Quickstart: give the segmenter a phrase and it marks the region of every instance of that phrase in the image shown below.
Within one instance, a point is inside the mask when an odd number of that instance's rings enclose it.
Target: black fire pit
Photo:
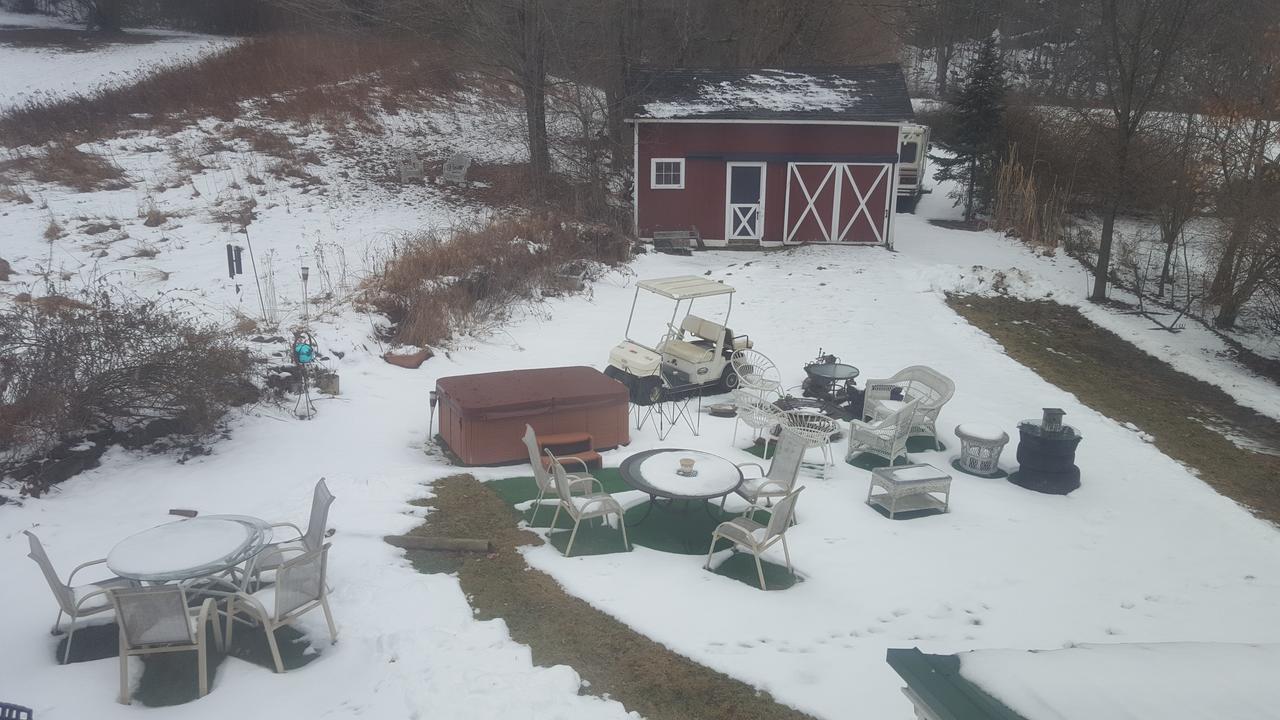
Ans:
[[[1075,451],[1082,437],[1073,427],[1061,423],[1063,411],[1055,408],[1046,408],[1042,420],[1026,420],[1019,424],[1020,441],[1016,452],[1020,468],[1009,477],[1010,482],[1034,491],[1051,494],[1068,494],[1080,486],[1080,470],[1075,464]]]

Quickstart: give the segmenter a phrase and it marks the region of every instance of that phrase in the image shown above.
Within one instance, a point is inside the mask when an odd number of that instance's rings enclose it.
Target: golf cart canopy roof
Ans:
[[[677,276],[675,277],[663,278],[640,281],[638,287],[677,301],[681,300],[714,296],[735,293],[734,288],[721,282],[698,276]]]

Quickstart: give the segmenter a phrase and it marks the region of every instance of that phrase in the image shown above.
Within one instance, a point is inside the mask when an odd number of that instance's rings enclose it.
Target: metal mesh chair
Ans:
[[[276,572],[276,581],[273,586],[248,594],[242,592],[229,596],[227,611],[228,616],[226,637],[229,645],[233,636],[237,605],[243,605],[263,627],[273,659],[276,672],[285,672],[275,636],[275,630],[301,615],[317,608],[323,609],[332,642],[336,642],[337,629],[327,599],[328,591],[326,581],[328,543],[319,548],[308,551],[283,563]]]
[[[773,545],[781,541],[787,568],[794,576],[785,535],[787,528],[792,524],[795,504],[799,494],[804,488],[802,487],[791,492],[776,504],[772,512],[768,524],[762,524],[746,517],[739,517],[720,524],[714,530],[708,556],[704,568],[709,569],[717,540],[723,538],[733,542],[733,550],[742,549],[752,553],[756,566],[761,589],[767,590],[760,556]]]
[[[768,446],[772,440],[773,430],[783,424],[784,419],[782,411],[776,407],[773,403],[754,394],[750,390],[740,389],[733,394],[736,416],[733,441],[736,445],[736,436],[739,422],[746,424],[756,431],[755,438],[763,436],[765,441],[765,455],[768,455]]]
[[[120,686],[119,703],[130,704],[128,661],[130,656],[183,651],[195,651],[197,655],[199,697],[208,693],[207,662],[207,646],[204,627],[212,618],[216,644],[223,646],[221,629],[216,619],[217,610],[213,598],[208,598],[197,608],[189,607],[185,590],[182,585],[165,585],[144,588],[113,589],[108,594],[115,610],[119,629]]]
[[[539,455],[536,433],[527,423],[525,433],[522,439],[527,449],[535,480],[539,490],[538,495],[533,504],[533,513],[528,522],[532,525],[543,501],[549,494],[554,495],[555,491],[554,480],[549,470],[548,465],[542,462]],[[588,475],[566,474],[572,491],[588,492],[594,477]],[[547,455],[554,457],[548,449]],[[587,465],[583,464],[584,470]]]
[[[760,398],[776,397],[780,394],[781,384],[780,372],[772,361],[762,353],[751,349],[745,349],[734,352],[730,361],[732,367],[739,380],[739,388],[750,390]]]
[[[72,643],[77,625],[82,618],[109,612],[112,608],[106,592],[111,588],[132,586],[134,581],[114,576],[94,583],[75,586],[70,584],[78,572],[84,568],[106,563],[105,558],[83,563],[74,568],[65,583],[59,579],[38,537],[29,531],[23,531],[29,542],[29,557],[38,564],[60,608],[50,633],[58,634],[63,613],[71,619],[62,661],[68,663]]]
[[[761,502],[769,503],[773,498],[784,497],[792,491],[806,447],[804,440],[789,429],[783,429],[767,473],[759,463],[744,463],[738,465],[739,469],[754,468],[760,474],[749,476],[744,472],[744,480],[735,492],[751,504],[746,515],[749,519],[759,507]]]
[[[327,520],[330,507],[335,498],[328,489],[324,477],[315,485],[307,530],[303,531],[293,523],[285,522],[272,524],[271,528],[288,528],[297,533],[297,537],[287,541],[268,545],[253,559],[253,569],[256,579],[259,583],[264,579],[263,574],[278,570],[289,558],[305,552],[318,550],[323,543],[327,533]]]
[[[614,497],[603,490],[602,483],[598,491],[592,490],[580,495],[572,495],[567,474],[562,465],[552,457],[551,469],[555,486],[559,499],[559,503],[548,533],[555,529],[560,511],[564,510],[575,521],[564,555],[569,556],[581,521],[585,519],[603,518],[616,514],[624,543],[624,549],[630,550],[626,529],[624,510]],[[591,478],[594,482],[599,483],[595,478]]]

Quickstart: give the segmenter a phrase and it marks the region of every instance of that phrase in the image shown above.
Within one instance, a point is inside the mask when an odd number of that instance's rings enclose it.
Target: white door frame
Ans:
[[[884,244],[888,237],[889,220],[888,213],[878,224],[865,203],[881,183],[888,177],[887,191],[894,191],[892,180],[895,163],[847,162],[789,162],[786,175],[786,191],[784,203],[784,243],[790,243],[799,226],[810,213],[822,232],[824,241],[831,243],[842,243],[859,216],[865,214],[879,243]],[[850,170],[851,166],[864,166],[881,167],[880,171],[864,194],[859,188]],[[825,166],[827,170],[817,188],[810,194],[807,183],[797,170],[798,166]],[[794,224],[790,221],[790,195],[793,175],[807,204]],[[840,220],[842,186],[846,181],[858,206],[847,222],[841,227]],[[830,223],[824,221],[816,206],[816,201],[827,188],[827,183],[834,181]],[[894,198],[890,198],[889,207],[891,211]]]
[[[743,162],[727,162],[725,166],[726,180],[725,209],[725,235],[726,243],[730,240],[762,240],[765,224],[765,192],[767,184],[767,162]],[[740,220],[742,207],[735,206],[731,201],[732,179],[733,175],[732,169],[739,166],[760,168],[760,176],[759,201],[756,206],[756,226],[754,235],[739,235],[734,232],[739,226],[743,224]],[[735,211],[740,216],[735,218]]]

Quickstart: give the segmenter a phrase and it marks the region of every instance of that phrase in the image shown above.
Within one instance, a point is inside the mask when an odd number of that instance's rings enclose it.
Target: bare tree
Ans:
[[[1091,300],[1106,299],[1116,218],[1125,201],[1134,160],[1130,153],[1150,113],[1157,103],[1169,96],[1174,64],[1192,32],[1191,15],[1200,4],[1199,0],[1094,0],[1090,5],[1092,28],[1091,58],[1110,118],[1098,126],[1111,143],[1109,180]]]

